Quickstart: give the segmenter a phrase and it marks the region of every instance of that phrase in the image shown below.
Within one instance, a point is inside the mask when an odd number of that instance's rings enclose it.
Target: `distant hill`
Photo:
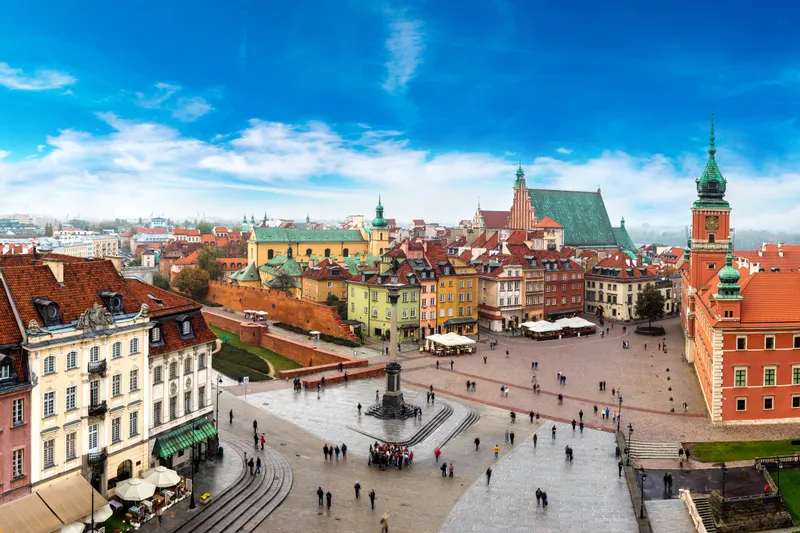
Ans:
[[[779,233],[762,230],[740,230],[735,232],[734,247],[741,250],[756,249],[765,242],[771,243],[800,244],[800,232],[783,232]],[[685,229],[650,229],[646,230],[627,227],[628,231],[633,241],[638,244],[661,244],[685,247],[687,243]]]

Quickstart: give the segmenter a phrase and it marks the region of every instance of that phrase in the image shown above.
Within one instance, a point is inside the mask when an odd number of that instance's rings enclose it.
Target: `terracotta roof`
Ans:
[[[199,253],[197,249],[187,256],[177,260],[173,263],[176,265],[181,265],[186,266],[191,265],[198,264],[198,257]]]
[[[470,261],[472,256],[472,254],[471,250],[465,250],[458,258],[464,261]]]
[[[229,231],[230,230],[226,227],[214,227],[213,232],[216,233],[228,233]]]
[[[212,243],[212,242],[216,244],[216,237],[212,234],[205,234],[201,235],[201,242],[205,244],[206,243]]]
[[[499,244],[499,234],[495,233],[492,237],[488,239],[484,245],[485,248],[490,250],[496,248]]]
[[[428,241],[427,248],[424,253],[424,256],[433,269],[437,277],[442,275],[441,266],[452,266],[446,253],[445,249],[441,244],[434,241]],[[442,265],[438,264],[441,262],[443,263]]]
[[[514,230],[505,241],[509,244],[523,244],[528,238],[528,232],[524,230]]]
[[[179,313],[184,313],[201,309],[202,305],[194,301],[187,298],[134,279],[130,280],[126,280],[133,295],[136,299],[138,303],[137,309],[143,304],[147,304],[149,308],[148,315],[154,317],[159,317],[165,315]]]
[[[463,246],[467,244],[467,240],[466,236],[462,236],[455,240],[451,243],[448,245],[451,247],[459,247]]]
[[[412,222],[413,225],[418,226],[423,226],[425,225],[425,221],[422,219],[413,219]]]
[[[485,227],[490,228],[507,228],[510,214],[510,211],[480,210]]]
[[[474,248],[483,248],[487,240],[487,234],[485,231],[470,245]]]
[[[0,286],[0,346],[10,344],[16,344],[22,342],[22,336],[12,310],[11,305],[4,290]]]
[[[752,264],[758,263],[760,267],[770,271],[772,267],[776,267],[783,271],[800,271],[800,245],[782,245],[779,249],[777,244],[766,244],[766,246],[755,250],[741,251],[737,250],[733,252],[735,256],[747,259]],[[758,255],[760,249],[762,255]]]
[[[346,268],[327,258],[319,264],[309,268],[300,277],[317,280],[347,280],[352,278]]]
[[[36,256],[30,253],[26,254],[0,255],[0,267],[11,267],[28,266],[41,264],[43,258],[59,259],[66,263],[82,263],[90,260],[89,259],[67,255],[52,253],[41,253]]]
[[[125,231],[122,236],[125,237],[129,237],[134,234],[167,234],[166,228],[156,228],[134,227],[136,228],[131,228]]]
[[[546,216],[538,222],[534,227],[538,228],[557,229],[562,229],[564,228],[549,216]]]
[[[606,278],[627,279],[649,278],[653,277],[646,267],[637,265],[637,261],[621,250],[616,250],[593,266],[591,270],[587,272],[587,276],[597,276]]]

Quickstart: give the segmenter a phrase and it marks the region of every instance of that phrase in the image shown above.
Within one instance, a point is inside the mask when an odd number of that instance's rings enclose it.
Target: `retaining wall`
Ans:
[[[385,367],[378,367],[348,372],[348,380],[366,379],[382,376],[385,374]],[[326,385],[344,382],[344,374],[338,372],[330,376],[325,376]],[[315,389],[320,382],[320,379],[315,379],[302,382],[304,386],[310,389]]]
[[[338,371],[338,363],[336,364],[327,364],[290,370],[280,371],[278,375],[279,379],[292,379],[317,373],[331,371],[335,372]],[[369,366],[369,361],[365,359],[361,360],[358,360],[343,362],[343,369],[361,368]]]

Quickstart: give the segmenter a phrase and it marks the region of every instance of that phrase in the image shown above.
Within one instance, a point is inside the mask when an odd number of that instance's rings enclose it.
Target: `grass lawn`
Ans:
[[[791,470],[783,469],[780,475],[780,488],[784,503],[796,524],[800,519],[800,470]],[[777,481],[777,474],[772,473],[773,480]]]
[[[239,380],[246,376],[250,378],[250,381],[263,381],[271,379],[270,372],[270,368],[267,362],[259,357],[239,348],[226,343],[223,343],[220,351],[212,357],[212,367],[218,371],[233,379]]]
[[[791,440],[778,440],[776,441],[748,441],[742,442],[738,441],[726,442],[706,442],[689,444],[690,451],[697,460],[704,462],[723,462],[730,461],[751,460],[757,457],[793,455],[800,453],[800,446],[792,446]]]
[[[276,353],[259,346],[252,346],[241,342],[240,337],[235,334],[214,326],[209,326],[211,329],[219,338],[229,337],[231,344],[229,345],[248,352],[270,362],[276,373],[281,371],[301,368],[301,365],[291,360]],[[223,347],[227,344],[223,342]]]

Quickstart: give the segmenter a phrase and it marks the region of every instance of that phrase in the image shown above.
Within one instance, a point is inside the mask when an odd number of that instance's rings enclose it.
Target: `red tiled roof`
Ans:
[[[136,299],[138,303],[137,309],[143,304],[147,304],[149,308],[148,315],[152,317],[158,317],[171,314],[184,313],[201,309],[202,305],[194,301],[184,297],[137,280],[126,280],[133,295]],[[150,297],[150,294],[161,301],[159,302]]]
[[[474,248],[483,248],[487,240],[487,234],[485,231],[470,245]]]
[[[66,263],[83,263],[90,259],[54,253],[41,253],[35,256],[31,253],[27,254],[0,255],[0,267],[11,267],[28,266],[40,264],[43,258],[59,259]]]
[[[19,326],[15,319],[11,305],[4,289],[0,286],[0,346],[10,344],[16,344],[22,342],[22,336],[19,329]]]
[[[528,236],[528,232],[524,230],[514,230],[509,236],[506,241],[509,244],[522,244],[526,241]]]
[[[425,221],[422,219],[413,219],[412,222],[413,225],[418,226],[423,226],[425,225]]]
[[[638,266],[636,262],[623,252],[616,250],[593,266],[587,274],[589,276],[613,277],[617,279],[623,279],[646,278],[652,277],[652,274],[644,267]],[[618,269],[618,271],[614,270],[614,274],[603,274],[602,269]]]
[[[485,248],[490,250],[496,248],[499,244],[499,234],[495,233],[492,237],[488,239],[484,245]]]
[[[175,261],[174,264],[177,265],[182,265],[187,266],[189,265],[198,264],[198,258],[199,252],[196,250],[189,254],[189,255]]]
[[[458,257],[463,261],[467,261],[467,262],[471,260],[472,254],[471,250],[466,250]]]
[[[139,234],[167,234],[166,228],[154,228],[134,227],[136,228],[131,228],[125,231],[122,236],[125,237],[131,237],[134,233]]]
[[[392,218],[386,219],[387,221],[387,225],[389,228],[396,227],[396,219]]]
[[[346,280],[351,279],[348,270],[337,263],[327,258],[313,267],[307,269],[300,277],[317,280]]]
[[[563,229],[563,226],[562,226],[549,216],[545,216],[544,218],[539,221],[534,227],[536,228],[555,229]]]
[[[767,244],[765,249],[742,251],[736,250],[733,254],[737,257],[745,258],[752,264],[758,263],[760,267],[768,271],[773,267],[777,267],[782,271],[800,271],[800,245],[782,245],[779,249],[776,244]],[[758,255],[759,250],[762,250],[762,256]]]
[[[508,225],[508,220],[510,215],[510,211],[481,210],[481,215],[482,215],[485,227],[490,228],[506,228]]]
[[[215,234],[218,233],[228,233],[229,231],[227,227],[214,227],[213,231]]]
[[[450,243],[449,246],[454,247],[461,247],[467,244],[467,240],[466,236],[462,236]]]

